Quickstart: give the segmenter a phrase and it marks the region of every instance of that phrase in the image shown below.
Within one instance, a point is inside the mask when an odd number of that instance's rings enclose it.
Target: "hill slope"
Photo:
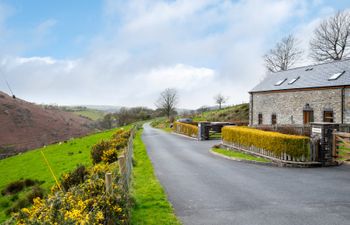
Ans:
[[[27,102],[18,98],[14,99],[1,91],[0,93],[0,158],[30,149],[37,148],[49,144],[69,139],[72,137],[77,137],[85,135],[92,131],[91,125],[92,121],[69,112],[65,112],[57,109],[47,108]]]
[[[199,114],[194,117],[194,121],[219,121],[236,122],[244,124],[247,124],[249,120],[249,104],[247,103],[237,105],[233,106],[224,108],[220,110],[213,110],[204,112]]]

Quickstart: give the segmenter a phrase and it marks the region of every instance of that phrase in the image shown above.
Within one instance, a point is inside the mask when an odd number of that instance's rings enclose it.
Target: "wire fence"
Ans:
[[[135,136],[135,133],[137,128],[133,127],[130,132],[130,136],[128,142],[128,144],[123,153],[118,158],[120,174],[123,187],[127,190],[129,190],[130,186],[132,173],[133,163],[133,140]]]

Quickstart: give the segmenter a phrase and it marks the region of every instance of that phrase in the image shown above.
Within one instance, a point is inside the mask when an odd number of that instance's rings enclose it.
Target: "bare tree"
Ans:
[[[286,70],[293,66],[301,57],[303,53],[303,52],[298,46],[298,42],[296,38],[291,34],[286,37],[282,38],[282,40],[276,44],[274,48],[269,51],[270,52],[264,55],[265,65],[268,70],[269,71],[274,72]]]
[[[220,94],[215,95],[214,98],[215,102],[219,105],[219,109],[221,109],[222,105],[222,104],[226,103],[226,102],[228,99],[228,97],[226,97],[219,93]]]
[[[167,88],[161,93],[159,98],[155,104],[157,108],[161,110],[163,114],[165,114],[169,119],[174,113],[175,115],[175,109],[178,103],[178,95],[176,89]]]
[[[345,11],[339,11],[333,16],[322,21],[318,27],[314,31],[314,36],[310,42],[310,55],[314,60],[319,61],[327,61],[340,60],[344,57],[349,56],[350,41],[349,37],[350,33],[350,13]]]

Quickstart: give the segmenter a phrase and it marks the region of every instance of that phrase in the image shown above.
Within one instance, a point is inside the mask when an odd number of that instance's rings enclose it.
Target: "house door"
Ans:
[[[310,122],[314,122],[313,119],[314,121],[313,115],[313,111],[303,111],[303,123],[306,124],[310,124]]]

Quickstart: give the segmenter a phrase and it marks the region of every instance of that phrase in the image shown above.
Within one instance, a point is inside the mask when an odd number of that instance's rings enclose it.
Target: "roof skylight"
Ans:
[[[279,86],[283,84],[287,79],[286,77],[285,79],[281,80],[276,83],[275,82],[275,86]]]
[[[341,71],[343,72],[336,73],[332,75],[332,76],[328,78],[329,81],[336,80],[343,74],[345,73],[345,71]]]
[[[310,71],[314,69],[311,67],[307,68],[306,67],[305,71]]]
[[[294,78],[289,82],[287,83],[290,85],[296,82],[300,77],[299,75],[298,77]]]

